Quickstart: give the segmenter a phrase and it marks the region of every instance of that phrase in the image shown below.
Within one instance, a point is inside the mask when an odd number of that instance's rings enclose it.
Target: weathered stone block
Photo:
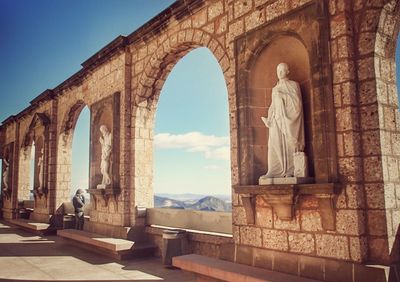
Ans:
[[[381,181],[383,180],[383,176],[381,158],[379,157],[365,157],[363,160],[364,176],[364,180],[367,182],[374,182]]]
[[[219,34],[226,32],[228,29],[228,20],[227,16],[223,16],[223,17],[216,19],[215,24],[215,31],[218,35]]]
[[[350,243],[350,255],[352,260],[358,262],[362,262],[366,260],[367,259],[368,251],[368,242],[366,237],[349,237]]]
[[[329,257],[339,259],[343,259],[347,260],[350,259],[349,246],[348,238],[344,236],[325,234],[316,234],[316,248],[318,256]]]
[[[331,38],[337,38],[338,36],[347,35],[351,35],[352,31],[352,25],[350,24],[351,20],[348,14],[342,13],[335,16],[331,17],[331,29],[330,34]]]
[[[244,208],[241,206],[235,206],[237,207],[233,207],[232,214],[232,218],[233,224],[238,225],[247,225],[246,214]]]
[[[216,17],[220,15],[224,12],[224,8],[223,3],[222,1],[215,1],[215,2],[211,4],[208,8],[208,20],[210,21]]]
[[[311,254],[315,253],[315,244],[313,235],[309,234],[310,233],[306,233],[288,232],[289,251],[294,252],[306,254]]]
[[[243,15],[248,12],[252,9],[252,1],[248,0],[240,0],[234,2],[234,17],[235,19]]]
[[[347,201],[347,207],[350,209],[361,209],[365,208],[365,202],[364,187],[360,185],[347,185],[345,186],[345,190]]]
[[[252,227],[240,227],[240,240],[242,244],[251,246],[260,247],[262,246],[262,233],[260,228]]]
[[[336,229],[339,233],[343,234],[352,235],[361,235],[365,233],[365,219],[364,212],[359,210],[338,210],[336,213]]]
[[[291,230],[295,231],[293,230],[299,231],[300,229],[300,212],[301,211],[297,210],[295,215],[292,220],[288,221],[289,220],[283,220],[279,219],[277,215],[274,212],[274,228],[276,229]]]
[[[284,0],[279,0],[277,1],[276,1],[266,7],[266,20],[269,21],[287,12],[289,8],[289,2]]]
[[[355,73],[354,63],[352,61],[348,60],[342,60],[333,64],[333,81],[336,85],[336,83],[341,83],[349,81],[354,79]]]
[[[273,215],[272,208],[270,207],[260,207],[256,206],[256,210],[255,219],[256,225],[260,227],[272,228],[273,222]]]
[[[264,23],[265,21],[264,10],[256,10],[249,15],[245,17],[245,30],[248,31]]]
[[[322,231],[323,229],[322,227],[320,213],[316,210],[302,210],[301,213],[301,220],[300,218],[301,226],[301,230],[304,231],[309,231],[313,232],[318,231]]]
[[[374,78],[375,70],[374,58],[372,57],[368,57],[358,61],[358,75],[360,80],[365,80],[369,79]]]
[[[360,169],[358,169],[362,166],[362,162],[361,158],[355,157],[349,157],[345,158],[340,158],[339,161],[339,171],[340,177],[344,180],[342,181],[352,182],[361,181],[363,176]]]
[[[262,236],[263,234],[263,239],[262,246],[269,249],[279,250],[283,251],[287,251],[288,249],[288,240],[287,236],[288,236],[286,231],[282,231],[266,229],[263,229]]]

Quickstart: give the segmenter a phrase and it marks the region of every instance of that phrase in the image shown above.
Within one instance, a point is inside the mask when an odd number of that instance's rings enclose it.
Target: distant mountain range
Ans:
[[[154,196],[154,203],[155,207],[169,208],[186,209],[190,209],[208,211],[218,211],[231,212],[231,197],[226,195],[210,196],[201,195],[193,194],[159,194]]]

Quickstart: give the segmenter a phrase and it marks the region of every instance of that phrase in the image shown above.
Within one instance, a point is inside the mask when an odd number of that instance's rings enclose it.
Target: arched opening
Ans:
[[[70,196],[72,197],[75,193],[77,189],[83,189],[85,190],[89,188],[89,154],[90,132],[90,113],[89,109],[86,105],[80,113],[74,129],[72,140],[72,156],[71,175]],[[87,201],[91,198],[87,197]]]
[[[57,189],[60,195],[56,200],[56,206],[59,207],[66,202],[71,203],[71,196],[75,193],[78,188],[87,189],[88,171],[89,153],[89,145],[90,120],[90,111],[82,100],[78,100],[66,112],[63,120],[57,147],[57,161],[58,165],[57,172]]]
[[[29,168],[29,186],[28,184],[29,189],[27,192],[25,188],[24,190],[26,191],[22,191],[22,194],[18,194],[21,196],[20,200],[26,200],[23,198],[26,198],[26,194],[29,190],[29,200],[33,200],[33,195],[32,191],[34,191],[35,187],[35,165],[36,149],[35,142],[33,142],[31,147],[30,150],[29,157],[30,155]]]
[[[197,48],[188,53],[175,64],[162,87],[159,101],[158,101],[154,133],[154,181],[155,207],[172,207],[184,209],[219,211],[231,211],[231,181],[230,158],[230,141],[228,97],[226,84],[221,67],[208,48]]]
[[[33,195],[34,188],[35,170],[35,166],[36,146],[34,141],[32,140],[28,145],[21,148],[21,152],[19,160],[19,168],[18,172],[19,172],[17,192],[17,197],[19,202],[26,201],[34,201],[34,193]]]
[[[368,197],[382,200],[381,204],[378,208],[380,209],[379,217],[369,222],[379,222],[384,230],[386,225],[385,236],[378,236],[370,230],[368,246],[368,262],[376,264],[383,264],[388,265],[400,262],[400,227],[398,217],[400,210],[399,206],[392,205],[393,193],[392,187],[397,185],[399,177],[398,166],[400,162],[400,147],[396,146],[400,130],[399,131],[400,120],[398,86],[399,86],[399,73],[398,68],[400,51],[399,50],[400,8],[398,1],[389,1],[384,6],[381,12],[377,30],[374,48],[374,68],[376,79],[375,83],[376,91],[376,105],[377,119],[379,123],[379,131],[375,133],[379,138],[379,146],[377,150],[382,161],[381,165],[382,171],[382,189],[377,189],[369,193]],[[368,214],[368,220],[373,217]]]

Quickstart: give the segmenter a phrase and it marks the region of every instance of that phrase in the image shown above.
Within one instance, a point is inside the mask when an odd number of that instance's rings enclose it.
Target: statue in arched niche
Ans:
[[[268,145],[268,169],[266,174],[260,177],[259,184],[284,184],[306,182],[310,181],[307,174],[307,163],[304,151],[305,144],[304,135],[304,124],[302,98],[299,84],[295,81],[289,80],[288,76],[289,72],[289,66],[285,63],[280,63],[277,67],[278,82],[272,90],[272,101],[268,111],[268,117],[262,117],[262,120],[269,130]]]
[[[9,161],[5,158],[3,160],[4,169],[3,172],[3,191],[8,191],[9,187],[9,169],[10,165]]]
[[[100,131],[102,136],[100,136],[99,141],[101,145],[102,150],[101,151],[101,159],[100,168],[102,176],[102,180],[101,184],[102,186],[109,185],[111,184],[110,171],[111,156],[112,148],[112,135],[111,133],[105,125],[101,125],[100,127]]]
[[[40,154],[38,158],[38,178],[39,184],[38,188],[40,191],[43,187],[44,177],[44,152],[43,147],[40,152]]]

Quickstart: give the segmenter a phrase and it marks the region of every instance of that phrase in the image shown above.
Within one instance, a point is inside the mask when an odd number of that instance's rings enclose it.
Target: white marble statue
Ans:
[[[276,85],[272,90],[272,101],[268,111],[268,117],[262,117],[262,120],[269,130],[268,147],[268,169],[266,174],[260,177],[259,184],[268,184],[277,183],[270,179],[283,178],[292,178],[295,176],[305,177],[305,175],[295,175],[294,157],[305,157],[304,153],[299,155],[299,152],[303,152],[305,143],[304,138],[304,128],[302,99],[299,84],[296,82],[288,79],[289,69],[287,63],[280,63],[277,67],[277,75],[279,80]],[[296,168],[296,174],[305,174],[297,171],[301,170],[306,171],[306,168]]]
[[[101,163],[100,165],[102,177],[102,185],[107,185],[111,184],[111,180],[109,172],[110,164],[110,159],[112,148],[112,135],[111,133],[105,125],[101,125],[100,127],[100,131],[102,135],[99,139],[102,148],[101,159]]]
[[[3,190],[6,191],[9,189],[9,182],[8,184],[9,178],[9,167],[10,165],[6,158],[4,158],[3,161],[4,166],[3,175],[3,186],[4,184]]]
[[[40,156],[38,158],[38,175],[39,187],[37,188],[41,189],[43,188],[44,176],[44,151],[42,147]]]

